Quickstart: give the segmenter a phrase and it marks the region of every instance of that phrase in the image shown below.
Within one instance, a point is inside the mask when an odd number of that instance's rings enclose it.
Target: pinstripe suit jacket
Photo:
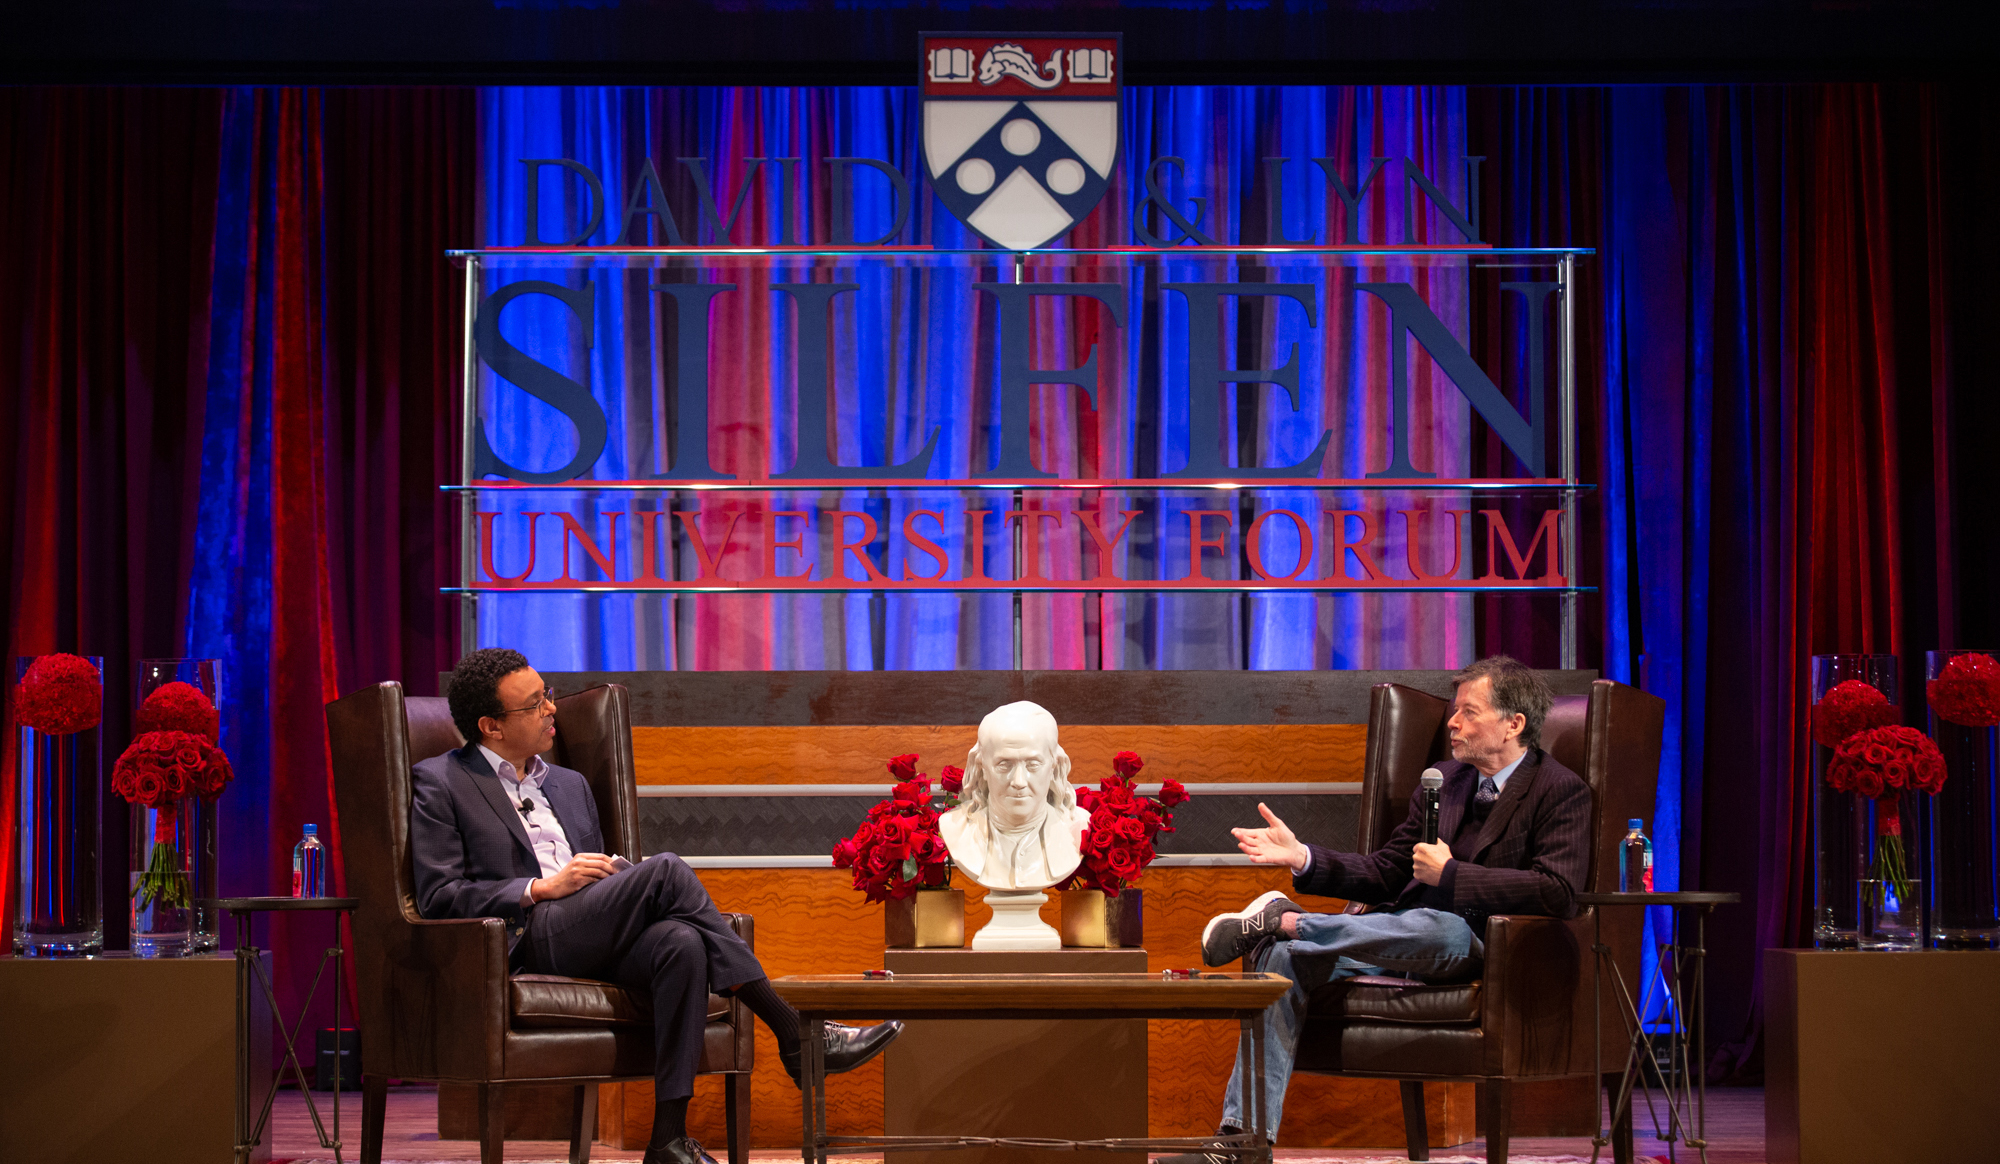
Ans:
[[[510,950],[526,926],[521,900],[530,880],[543,875],[516,806],[475,744],[415,764],[410,824],[412,859],[418,910],[426,918],[498,917],[508,921]],[[541,789],[576,854],[605,851],[597,808],[586,779],[578,772],[551,764]]]
[[[1474,842],[1457,845],[1437,888],[1414,881],[1412,850],[1423,834],[1422,798],[1412,796],[1408,816],[1382,848],[1368,854],[1343,853],[1308,844],[1312,859],[1305,873],[1294,878],[1298,892],[1336,897],[1388,908],[1427,906],[1461,914],[1478,933],[1492,914],[1524,914],[1568,918],[1577,915],[1574,894],[1585,886],[1592,854],[1591,793],[1583,780],[1544,751],[1531,750],[1507,781]],[[1455,837],[1477,790],[1480,773],[1469,764],[1454,761],[1438,766],[1445,777],[1440,806],[1439,836]]]

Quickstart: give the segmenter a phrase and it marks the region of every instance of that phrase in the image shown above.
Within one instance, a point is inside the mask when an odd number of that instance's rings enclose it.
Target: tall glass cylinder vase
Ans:
[[[184,811],[191,815],[186,842],[193,896],[198,900],[218,898],[218,832],[219,804],[191,796]],[[220,680],[221,668],[220,659],[165,658],[140,660],[135,705],[142,709],[151,693],[172,682],[186,683],[200,691],[211,707],[219,709],[223,694]],[[215,909],[196,907],[193,914],[193,934],[188,954],[214,952],[219,946],[220,919]],[[134,816],[150,814],[134,805]]]
[[[19,727],[16,810],[13,951],[19,957],[93,957],[103,947],[103,901],[100,868],[102,658],[82,657],[97,672],[97,690],[87,729],[66,732],[46,731],[24,724]],[[37,659],[17,658],[15,712],[23,721],[21,686]]]
[[[1889,789],[1881,797],[1862,801],[1867,866],[1856,884],[1857,947],[1864,951],[1910,951],[1922,948],[1928,941],[1925,918],[1924,837],[1919,825],[1931,798],[1918,791]]]
[[[1935,945],[1944,949],[2000,949],[2000,835],[2000,725],[2000,651],[1945,649],[1926,653],[1926,671],[1930,734],[1944,757],[1947,775],[1942,789],[1929,800],[1931,922]]]
[[[1868,876],[1871,825],[1867,800],[1829,787],[1825,776],[1835,750],[1815,736],[1812,749],[1812,827],[1815,859],[1814,946],[1823,949],[1855,949],[1859,924],[1857,884]],[[1855,679],[1877,689],[1890,704],[1900,703],[1898,657],[1890,654],[1836,654],[1811,656],[1809,674],[1812,704],[1816,707],[1836,685]]]
[[[192,865],[195,808],[199,798],[190,797],[155,808],[132,803],[130,815],[130,949],[133,956],[152,958],[189,956],[195,953],[195,916]]]

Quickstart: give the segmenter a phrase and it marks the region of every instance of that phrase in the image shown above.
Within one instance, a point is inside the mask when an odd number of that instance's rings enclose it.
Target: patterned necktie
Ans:
[[[1477,805],[1489,809],[1497,799],[1499,792],[1493,777],[1485,776],[1481,780],[1473,802]]]

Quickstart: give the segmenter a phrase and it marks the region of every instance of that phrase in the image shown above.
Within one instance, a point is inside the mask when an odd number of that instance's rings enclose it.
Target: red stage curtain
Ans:
[[[472,241],[475,112],[471,90],[13,90],[0,92],[0,264],[19,275],[0,287],[0,396],[16,419],[12,463],[0,476],[0,533],[11,655],[61,650],[106,655],[106,765],[128,739],[133,663],[139,657],[222,652],[237,727],[224,726],[240,775],[225,797],[225,893],[281,892],[302,821],[332,822],[323,702],[359,684],[398,677],[423,694],[450,663],[451,607],[438,593],[454,563],[453,524],[437,488],[453,473],[459,281],[442,252]],[[300,997],[327,938],[324,921],[273,925],[288,1004]],[[104,809],[107,947],[125,944],[125,806]],[[203,434],[217,425],[234,434],[233,454],[203,466]],[[0,804],[0,859],[12,839],[11,746]],[[221,605],[190,612],[191,589]]]
[[[200,462],[220,104],[216,93],[196,90],[13,89],[0,96],[0,329],[0,413],[11,420],[0,478],[0,581],[5,601],[6,744],[0,754],[0,902],[11,940],[15,746],[11,706],[14,656],[62,651],[104,656],[106,677],[104,738],[106,769],[128,738],[137,658],[182,655]],[[107,946],[122,948],[127,921],[125,804],[108,797],[103,818]]]

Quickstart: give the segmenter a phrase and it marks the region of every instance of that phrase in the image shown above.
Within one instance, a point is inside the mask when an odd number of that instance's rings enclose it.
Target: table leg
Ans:
[[[342,913],[336,909],[333,913],[333,933],[334,943],[331,952],[334,965],[334,974],[332,986],[333,1000],[333,1028],[335,1036],[334,1054],[333,1109],[333,1142],[331,1146],[335,1156],[335,1164],[343,1164],[343,1146],[340,1131],[340,1097],[342,1072],[340,1005],[342,981],[343,947],[341,929]]]
[[[824,1128],[824,1083],[823,1064],[825,1017],[816,1014],[801,1014],[800,1080],[802,1089],[802,1153],[804,1164],[824,1164],[826,1157],[820,1138]]]
[[[1705,1105],[1706,1082],[1705,1017],[1706,999],[1705,976],[1705,920],[1712,906],[1699,906],[1696,913],[1696,943],[1693,953],[1692,992],[1694,996],[1692,1004],[1696,1029],[1696,1045],[1697,1071],[1694,1113],[1695,1134],[1689,1142],[1698,1149],[1702,1161],[1706,1164]]]
[[[1272,1164],[1274,1134],[1269,1125],[1267,1086],[1264,1069],[1266,1032],[1264,1015],[1261,1011],[1252,1019],[1252,1056],[1255,1069],[1255,1129],[1257,1154],[1254,1158],[1262,1164]]]
[[[248,916],[234,911],[235,930],[236,1017],[235,1144],[234,1158],[237,1164],[247,1164],[254,1143],[249,1134],[249,1097],[251,1062],[250,1001],[250,979],[247,960],[250,956]]]
[[[1593,907],[1592,979],[1593,983],[1593,1110],[1599,1111],[1597,1093],[1603,1092],[1602,1053],[1603,1026],[1602,1019],[1602,969],[1607,950],[1602,941],[1601,930],[1601,913]],[[1603,1149],[1610,1141],[1601,1116],[1595,1123],[1598,1130],[1592,1139],[1593,1151],[1590,1164],[1596,1164]],[[1615,1123],[1616,1113],[1614,1109],[1609,1116]]]
[[[827,1164],[828,1159],[827,1140],[830,1134],[829,1124],[826,1112],[827,1082],[825,1054],[824,1021],[816,1028],[812,1044],[815,1087],[814,1097],[815,1111],[817,1164]]]

